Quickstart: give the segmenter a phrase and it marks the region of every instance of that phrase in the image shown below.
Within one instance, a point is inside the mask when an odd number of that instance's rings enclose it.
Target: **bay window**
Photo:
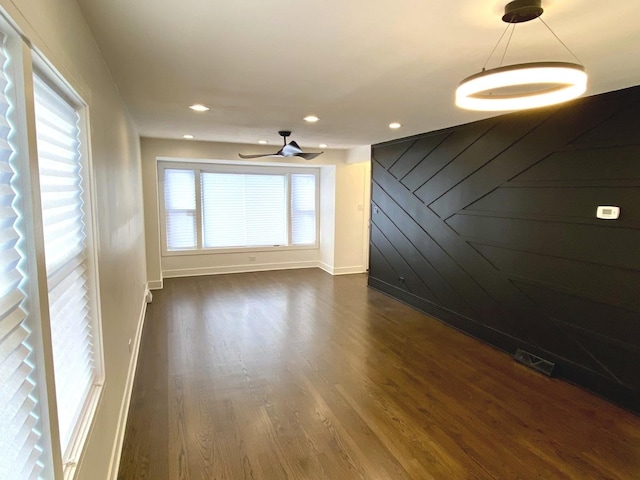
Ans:
[[[159,162],[160,194],[162,206],[163,248],[164,253],[192,251],[214,252],[223,249],[295,247],[317,247],[318,203],[318,169],[205,164],[199,165]]]

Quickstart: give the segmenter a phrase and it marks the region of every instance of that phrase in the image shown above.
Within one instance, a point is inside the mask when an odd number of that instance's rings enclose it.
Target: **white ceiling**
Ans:
[[[453,92],[462,78],[478,72],[506,26],[500,19],[506,1],[484,0],[225,0],[78,0],[122,95],[142,136],[180,138],[187,132],[202,140],[256,144],[261,138],[279,146],[278,129],[291,129],[295,140],[309,148],[325,142],[335,149],[370,144],[477,120],[485,115],[459,110],[453,104]],[[638,0],[543,0],[543,18],[579,58],[590,74],[587,96],[640,84],[640,33]],[[545,60],[575,61],[538,20],[517,26],[506,56],[504,64]],[[211,106],[208,113],[196,114],[186,107],[195,102]],[[310,113],[321,117],[317,124],[308,124],[301,119]],[[396,120],[404,126],[394,132],[386,126]],[[498,66],[500,54],[487,67]]]

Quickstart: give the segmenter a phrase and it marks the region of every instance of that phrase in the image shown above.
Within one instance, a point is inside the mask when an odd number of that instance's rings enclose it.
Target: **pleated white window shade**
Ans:
[[[44,243],[57,403],[60,438],[64,461],[68,461],[68,450],[91,396],[99,381],[99,372],[95,365],[97,352],[94,343],[92,300],[93,290],[89,287],[90,263],[87,232],[91,225],[85,223],[83,192],[84,183],[80,150],[79,116],[74,107],[40,78],[36,76],[34,80],[38,158],[44,234]]]
[[[36,365],[28,320],[28,279],[26,275],[23,233],[21,227],[24,221],[24,214],[20,200],[21,195],[18,190],[14,151],[9,141],[14,129],[8,116],[12,110],[7,92],[10,82],[5,70],[9,62],[4,49],[4,36],[0,34],[2,46],[0,50],[0,264],[0,479],[24,479],[39,478],[44,468],[42,457],[43,449],[40,422],[40,407],[38,399]]]

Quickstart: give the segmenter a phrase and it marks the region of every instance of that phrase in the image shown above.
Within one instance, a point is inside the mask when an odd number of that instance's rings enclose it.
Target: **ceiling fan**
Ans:
[[[297,156],[307,160],[311,160],[325,152],[311,153],[302,152],[302,151],[298,144],[294,141],[287,143],[287,137],[291,136],[291,131],[278,131],[278,134],[283,137],[283,147],[278,152],[271,154],[251,154],[247,155],[239,154],[240,158],[247,159],[272,156],[287,157]]]

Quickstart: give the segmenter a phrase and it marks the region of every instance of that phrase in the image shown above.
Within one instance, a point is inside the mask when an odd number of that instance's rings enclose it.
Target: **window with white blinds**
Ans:
[[[281,246],[287,244],[286,213],[286,175],[216,173],[202,172],[201,176],[203,235],[203,244],[204,248],[227,247]]]
[[[79,114],[71,103],[40,77],[36,76],[34,82],[37,144],[47,282],[58,420],[61,446],[65,463],[77,460],[71,458],[77,431],[87,415],[89,404],[94,401],[101,379],[99,344],[96,340],[95,321],[95,309],[96,291],[93,287],[93,253],[86,235],[91,233],[85,193],[87,186],[80,147]]]
[[[26,258],[24,250],[24,209],[21,198],[24,194],[19,188],[19,172],[16,153],[9,140],[16,134],[10,116],[14,109],[9,91],[13,79],[8,78],[6,68],[10,62],[6,53],[4,35],[0,34],[0,239],[0,479],[16,479],[39,478],[44,468],[43,442],[38,388],[37,364],[29,321],[29,284],[32,280],[27,277]]]
[[[317,190],[318,174],[315,169],[303,172],[299,169],[256,167],[251,168],[215,165],[188,167],[160,163],[164,204],[164,247],[167,252],[187,250],[301,246],[317,245]]]
[[[186,170],[166,169],[165,174],[165,190],[164,194],[165,202],[167,243],[171,245],[172,249],[179,250],[196,248],[197,244],[196,190],[195,171]]]
[[[292,244],[299,245],[314,243],[316,238],[316,179],[315,175],[303,174],[291,174],[291,212]]]

